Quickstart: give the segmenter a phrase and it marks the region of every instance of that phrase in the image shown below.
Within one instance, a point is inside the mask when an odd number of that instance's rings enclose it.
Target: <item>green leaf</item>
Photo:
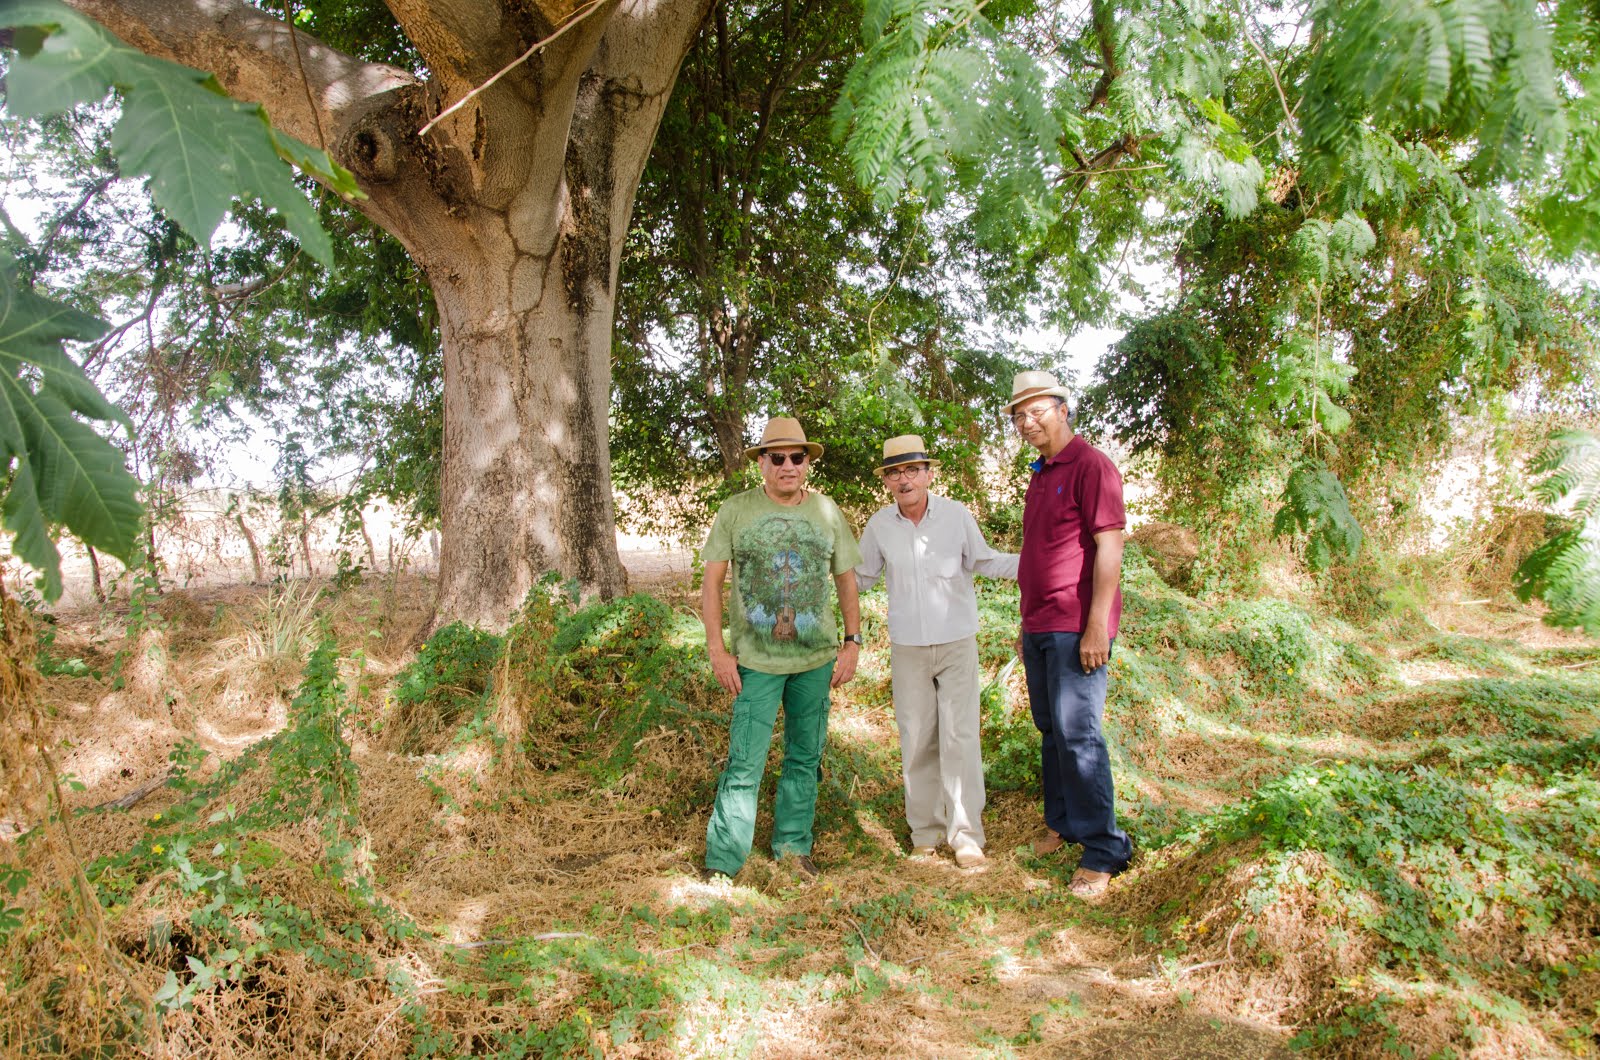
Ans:
[[[113,131],[112,149],[124,174],[148,176],[152,197],[187,233],[207,243],[236,195],[258,198],[274,209],[307,251],[326,266],[332,263],[331,241],[283,161],[293,161],[345,193],[354,190],[354,178],[325,155],[272,131],[262,107],[229,99],[209,74],[149,56],[127,45],[88,18],[53,0],[19,0],[0,11],[0,27],[35,27],[49,31],[43,39],[27,35],[7,73],[7,105],[15,114],[38,117],[60,114],[80,104],[98,101],[114,88],[122,95],[122,115]]]
[[[1592,635],[1600,634],[1600,435],[1577,430],[1558,431],[1530,467],[1534,473],[1546,475],[1534,491],[1551,506],[1564,504],[1577,520],[1533,550],[1513,574],[1513,588],[1522,601],[1540,598],[1551,608],[1544,621],[1556,626],[1582,629]]]
[[[1284,504],[1274,519],[1274,533],[1281,537],[1299,531],[1307,534],[1306,559],[1313,570],[1324,570],[1337,554],[1353,559],[1359,551],[1364,534],[1351,513],[1343,485],[1335,475],[1319,462],[1308,461],[1295,469],[1290,475],[1283,494]]]
[[[52,601],[59,598],[62,590],[62,581],[59,554],[44,519],[42,509],[38,502],[36,481],[26,454],[22,453],[17,456],[10,483],[0,507],[0,517],[6,529],[14,535],[11,544],[12,553],[41,574],[44,598]]]
[[[61,589],[59,557],[49,531],[50,524],[61,524],[82,541],[124,560],[131,558],[142,517],[137,480],[125,470],[122,452],[73,414],[127,425],[127,417],[104,398],[60,345],[66,340],[90,341],[104,333],[104,324],[87,315],[19,288],[12,259],[0,255],[0,466],[11,467],[11,480],[0,511],[5,527],[15,535],[12,545],[15,554],[43,574],[46,599],[58,599]]]
[[[1342,433],[1351,425],[1352,418],[1349,412],[1333,401],[1325,390],[1317,388],[1314,397],[1314,416],[1317,423],[1332,436]]]

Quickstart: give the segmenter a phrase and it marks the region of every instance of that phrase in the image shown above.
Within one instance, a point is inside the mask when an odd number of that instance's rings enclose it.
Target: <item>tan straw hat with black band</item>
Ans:
[[[881,475],[885,472],[899,466],[921,463],[925,463],[931,468],[938,468],[940,461],[929,457],[921,435],[900,435],[889,439],[883,445],[883,464],[874,470]]]
[[[1014,377],[1011,399],[1001,407],[1008,412],[1017,405],[1032,398],[1052,396],[1070,400],[1070,393],[1066,388],[1061,386],[1054,375],[1043,371],[1029,370],[1016,373]]]
[[[812,459],[822,457],[824,450],[822,445],[807,441],[804,431],[797,419],[791,417],[775,416],[766,423],[761,442],[744,450],[744,454],[747,459],[756,459],[760,453],[768,449],[779,448],[803,447]]]

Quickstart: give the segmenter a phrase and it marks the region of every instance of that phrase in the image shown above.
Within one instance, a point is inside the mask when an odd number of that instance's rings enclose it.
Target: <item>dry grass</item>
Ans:
[[[486,731],[464,742],[442,728],[427,754],[403,755],[384,729],[386,684],[412,656],[408,638],[427,612],[427,584],[396,580],[331,600],[309,591],[214,591],[164,603],[159,671],[116,693],[90,678],[52,678],[42,686],[74,744],[71,769],[89,786],[72,803],[92,807],[164,772],[169,751],[187,739],[213,754],[207,771],[282,728],[310,630],[320,622],[366,661],[344,673],[353,692],[347,724],[361,787],[350,862],[365,872],[369,898],[330,869],[330,838],[315,821],[278,823],[249,835],[251,902],[273,900],[301,910],[351,966],[330,967],[306,947],[275,946],[134,1041],[126,1025],[172,972],[186,979],[216,940],[190,923],[207,898],[184,890],[178,869],[107,883],[116,898],[93,930],[73,913],[71,865],[120,856],[170,835],[151,820],[181,809],[179,792],[162,788],[129,812],[95,812],[76,819],[73,849],[41,842],[0,847],[37,872],[23,899],[37,934],[0,952],[0,1051],[16,1051],[47,1008],[61,1039],[29,1041],[40,1056],[106,1047],[109,1056],[411,1056],[428,1026],[451,1032],[458,1052],[489,1052],[503,1034],[570,1028],[600,1056],[911,1056],[1284,1056],[1290,1032],[1387,993],[1397,1035],[1418,1050],[1449,1046],[1468,1055],[1544,1056],[1554,1028],[1592,1019],[1600,976],[1575,975],[1533,1025],[1483,1018],[1480,1040],[1463,1050],[1460,1018],[1469,988],[1373,980],[1374,940],[1325,902],[1327,867],[1312,850],[1294,856],[1295,882],[1259,909],[1249,901],[1267,859],[1251,841],[1169,846],[1141,857],[1097,908],[1065,895],[1072,857],[1037,862],[1020,851],[1039,823],[1029,794],[997,793],[986,814],[991,863],[977,872],[903,857],[892,715],[870,680],[835,700],[830,778],[816,854],[825,876],[809,886],[761,852],[771,823],[763,816],[755,854],[733,885],[699,881],[706,809],[726,742],[725,697],[705,682],[680,688],[682,712],[638,730],[629,727],[650,690],[630,685],[604,641],[562,670],[539,670],[534,643],[504,656]],[[1410,754],[1412,732],[1435,703],[1427,682],[1477,672],[1462,663],[1363,701],[1362,713],[1332,693],[1314,703],[1258,702],[1251,717],[1220,717],[1236,660],[1190,656],[1204,695],[1168,713],[1127,720],[1125,794],[1140,806],[1205,811],[1228,804],[1299,764],[1349,753]],[[1466,947],[1526,965],[1594,959],[1596,904],[1572,901],[1542,935],[1514,922],[1484,921]],[[194,820],[257,804],[273,787],[272,770],[261,764],[195,811]],[[626,1035],[610,1022],[636,1003],[660,1036]],[[1326,1055],[1381,1056],[1382,1034],[1338,1042]],[[1482,631],[1508,637],[1525,628],[1520,614],[1486,618]],[[61,636],[93,641],[95,620],[64,618]],[[183,709],[143,710],[154,690]],[[37,800],[12,815],[40,821]],[[617,770],[597,764],[621,747]],[[394,921],[421,929],[398,937]]]

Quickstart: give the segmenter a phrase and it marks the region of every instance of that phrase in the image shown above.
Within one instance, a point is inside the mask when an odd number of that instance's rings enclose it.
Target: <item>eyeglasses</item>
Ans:
[[[787,460],[797,467],[803,465],[806,461],[808,454],[804,452],[789,454],[769,452],[765,454],[775,467],[782,467]]]
[[[1017,411],[1011,416],[1012,423],[1019,428],[1029,422],[1040,423],[1045,414],[1061,407],[1058,403],[1029,411]]]
[[[887,480],[899,480],[902,476],[929,470],[928,465],[914,465],[916,466],[888,469],[883,472],[883,477]]]

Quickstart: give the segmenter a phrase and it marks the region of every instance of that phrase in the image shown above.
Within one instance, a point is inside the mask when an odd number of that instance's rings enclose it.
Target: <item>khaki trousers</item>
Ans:
[[[983,848],[985,841],[981,818],[985,797],[979,733],[979,672],[976,636],[934,646],[891,645],[891,678],[895,714],[900,736],[906,811],[912,845],[934,847],[943,842],[958,850],[967,847]]]

